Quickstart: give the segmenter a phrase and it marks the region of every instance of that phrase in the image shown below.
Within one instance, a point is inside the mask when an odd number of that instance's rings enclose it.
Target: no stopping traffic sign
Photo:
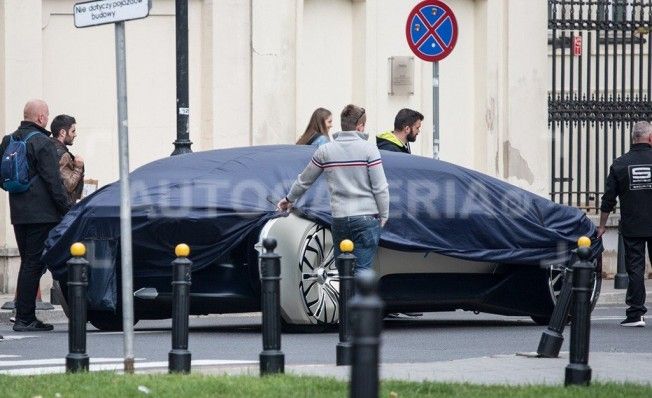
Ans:
[[[457,41],[458,29],[456,18],[452,11],[446,4],[439,0],[424,0],[412,9],[408,17],[406,25],[406,35],[407,41],[414,54],[425,61],[434,62],[441,60],[451,53]]]

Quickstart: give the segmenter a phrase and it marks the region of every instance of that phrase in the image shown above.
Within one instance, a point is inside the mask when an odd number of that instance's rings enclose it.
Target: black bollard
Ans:
[[[566,270],[564,276],[562,288],[553,311],[548,327],[542,334],[537,351],[538,357],[553,358],[557,358],[564,340],[563,333],[568,318],[572,297],[572,286],[573,274],[572,270]]]
[[[267,239],[262,242],[266,252],[260,255],[261,289],[262,327],[263,350],[260,354],[259,360],[260,364],[260,372],[261,376],[269,374],[284,373],[284,355],[281,349],[280,291],[280,256],[273,252],[277,245],[276,239]]]
[[[626,271],[626,263],[625,254],[624,243],[620,228],[620,224],[619,222],[618,235],[617,262],[617,272],[614,278],[614,289],[627,289],[628,285],[629,279],[628,275]]]
[[[340,242],[340,251],[342,252],[336,260],[339,277],[339,296],[338,300],[339,314],[339,341],[336,348],[336,366],[347,365],[351,365],[352,357],[351,330],[350,318],[348,308],[348,304],[354,292],[354,278],[353,273],[356,261],[356,257],[351,253],[353,249],[353,242],[347,239]]]
[[[377,281],[375,273],[371,270],[361,270],[356,277],[356,293],[350,301],[349,308],[351,312],[352,333],[352,360],[350,390],[350,397],[357,398],[378,397],[379,389],[379,357],[380,337],[382,325],[383,302],[377,294]]]
[[[85,246],[81,243],[76,243],[71,246],[70,251],[73,257],[67,262],[68,268],[68,303],[70,311],[68,333],[69,352],[66,357],[66,372],[73,373],[85,371],[89,371],[89,357],[86,350],[87,297],[88,275],[88,262],[83,257],[86,252]]]
[[[191,367],[191,354],[188,349],[189,307],[190,302],[189,297],[189,291],[191,283],[191,268],[192,262],[187,258],[190,252],[190,248],[185,244],[178,244],[175,249],[175,253],[177,257],[172,263],[173,272],[172,285],[173,290],[172,325],[172,349],[169,353],[169,373],[190,373]]]
[[[589,261],[590,253],[590,240],[585,237],[581,237],[578,242],[579,247],[577,251],[580,260],[574,264],[573,281],[573,320],[571,326],[570,355],[570,364],[566,367],[565,378],[565,385],[589,385],[591,378],[591,369],[588,365],[590,330],[590,301],[592,290],[591,282],[594,269],[593,264]]]

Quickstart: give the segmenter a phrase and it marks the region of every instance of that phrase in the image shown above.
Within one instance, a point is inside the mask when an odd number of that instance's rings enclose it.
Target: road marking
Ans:
[[[18,355],[4,355],[0,354],[0,358],[17,358],[21,356]]]
[[[36,338],[40,336],[32,335],[3,335],[4,339],[2,340],[17,340],[31,338]],[[2,341],[1,339],[0,342]]]
[[[602,306],[598,305],[594,308],[594,312],[596,310],[607,310],[605,311],[614,310],[618,310],[620,309],[624,310],[628,307],[617,305],[608,305]]]
[[[100,331],[89,331],[88,335],[90,336],[99,335],[121,335],[124,333],[121,331],[113,331],[109,332],[109,331],[104,332]],[[167,330],[145,330],[141,331],[134,331],[134,334],[147,334],[162,333],[166,333],[169,331]]]
[[[22,360],[8,360],[0,361],[0,367],[13,367],[28,366],[51,365],[65,365],[65,358],[50,358],[46,359]],[[90,361],[92,363],[102,363],[119,362],[123,361],[123,358],[91,358]],[[143,358],[137,358],[136,361],[143,361]]]
[[[50,367],[24,368],[0,370],[0,374],[11,375],[35,375],[55,373],[65,373],[65,366],[48,366]],[[192,366],[206,366],[229,365],[254,365],[258,363],[257,361],[235,360],[196,360],[192,361]],[[122,371],[124,366],[122,363],[108,364],[91,363],[89,367],[89,371]],[[152,362],[136,362],[134,367],[137,370],[157,368],[164,368],[168,367],[168,361],[156,361]],[[117,359],[122,362],[122,357]]]

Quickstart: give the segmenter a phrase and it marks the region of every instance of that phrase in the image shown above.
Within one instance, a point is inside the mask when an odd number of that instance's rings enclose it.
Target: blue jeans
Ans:
[[[333,218],[332,228],[331,229],[336,257],[340,255],[339,245],[342,240],[349,239],[354,243],[354,247],[353,254],[357,257],[356,270],[367,269],[372,268],[380,237],[380,222],[375,216],[368,215]]]

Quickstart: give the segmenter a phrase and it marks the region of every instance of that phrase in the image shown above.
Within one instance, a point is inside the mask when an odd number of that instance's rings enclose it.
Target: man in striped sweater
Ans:
[[[379,151],[375,145],[367,141],[368,136],[364,132],[366,117],[364,108],[348,104],[341,113],[341,126],[344,131],[334,134],[334,140],[318,148],[309,163],[293,184],[287,196],[276,205],[280,211],[289,211],[296,202],[323,172],[325,172],[331,197],[332,233],[336,256],[340,254],[339,243],[346,238],[354,242],[354,254],[357,258],[357,269],[371,268],[377,250],[381,229],[387,221],[389,214],[389,191]]]

